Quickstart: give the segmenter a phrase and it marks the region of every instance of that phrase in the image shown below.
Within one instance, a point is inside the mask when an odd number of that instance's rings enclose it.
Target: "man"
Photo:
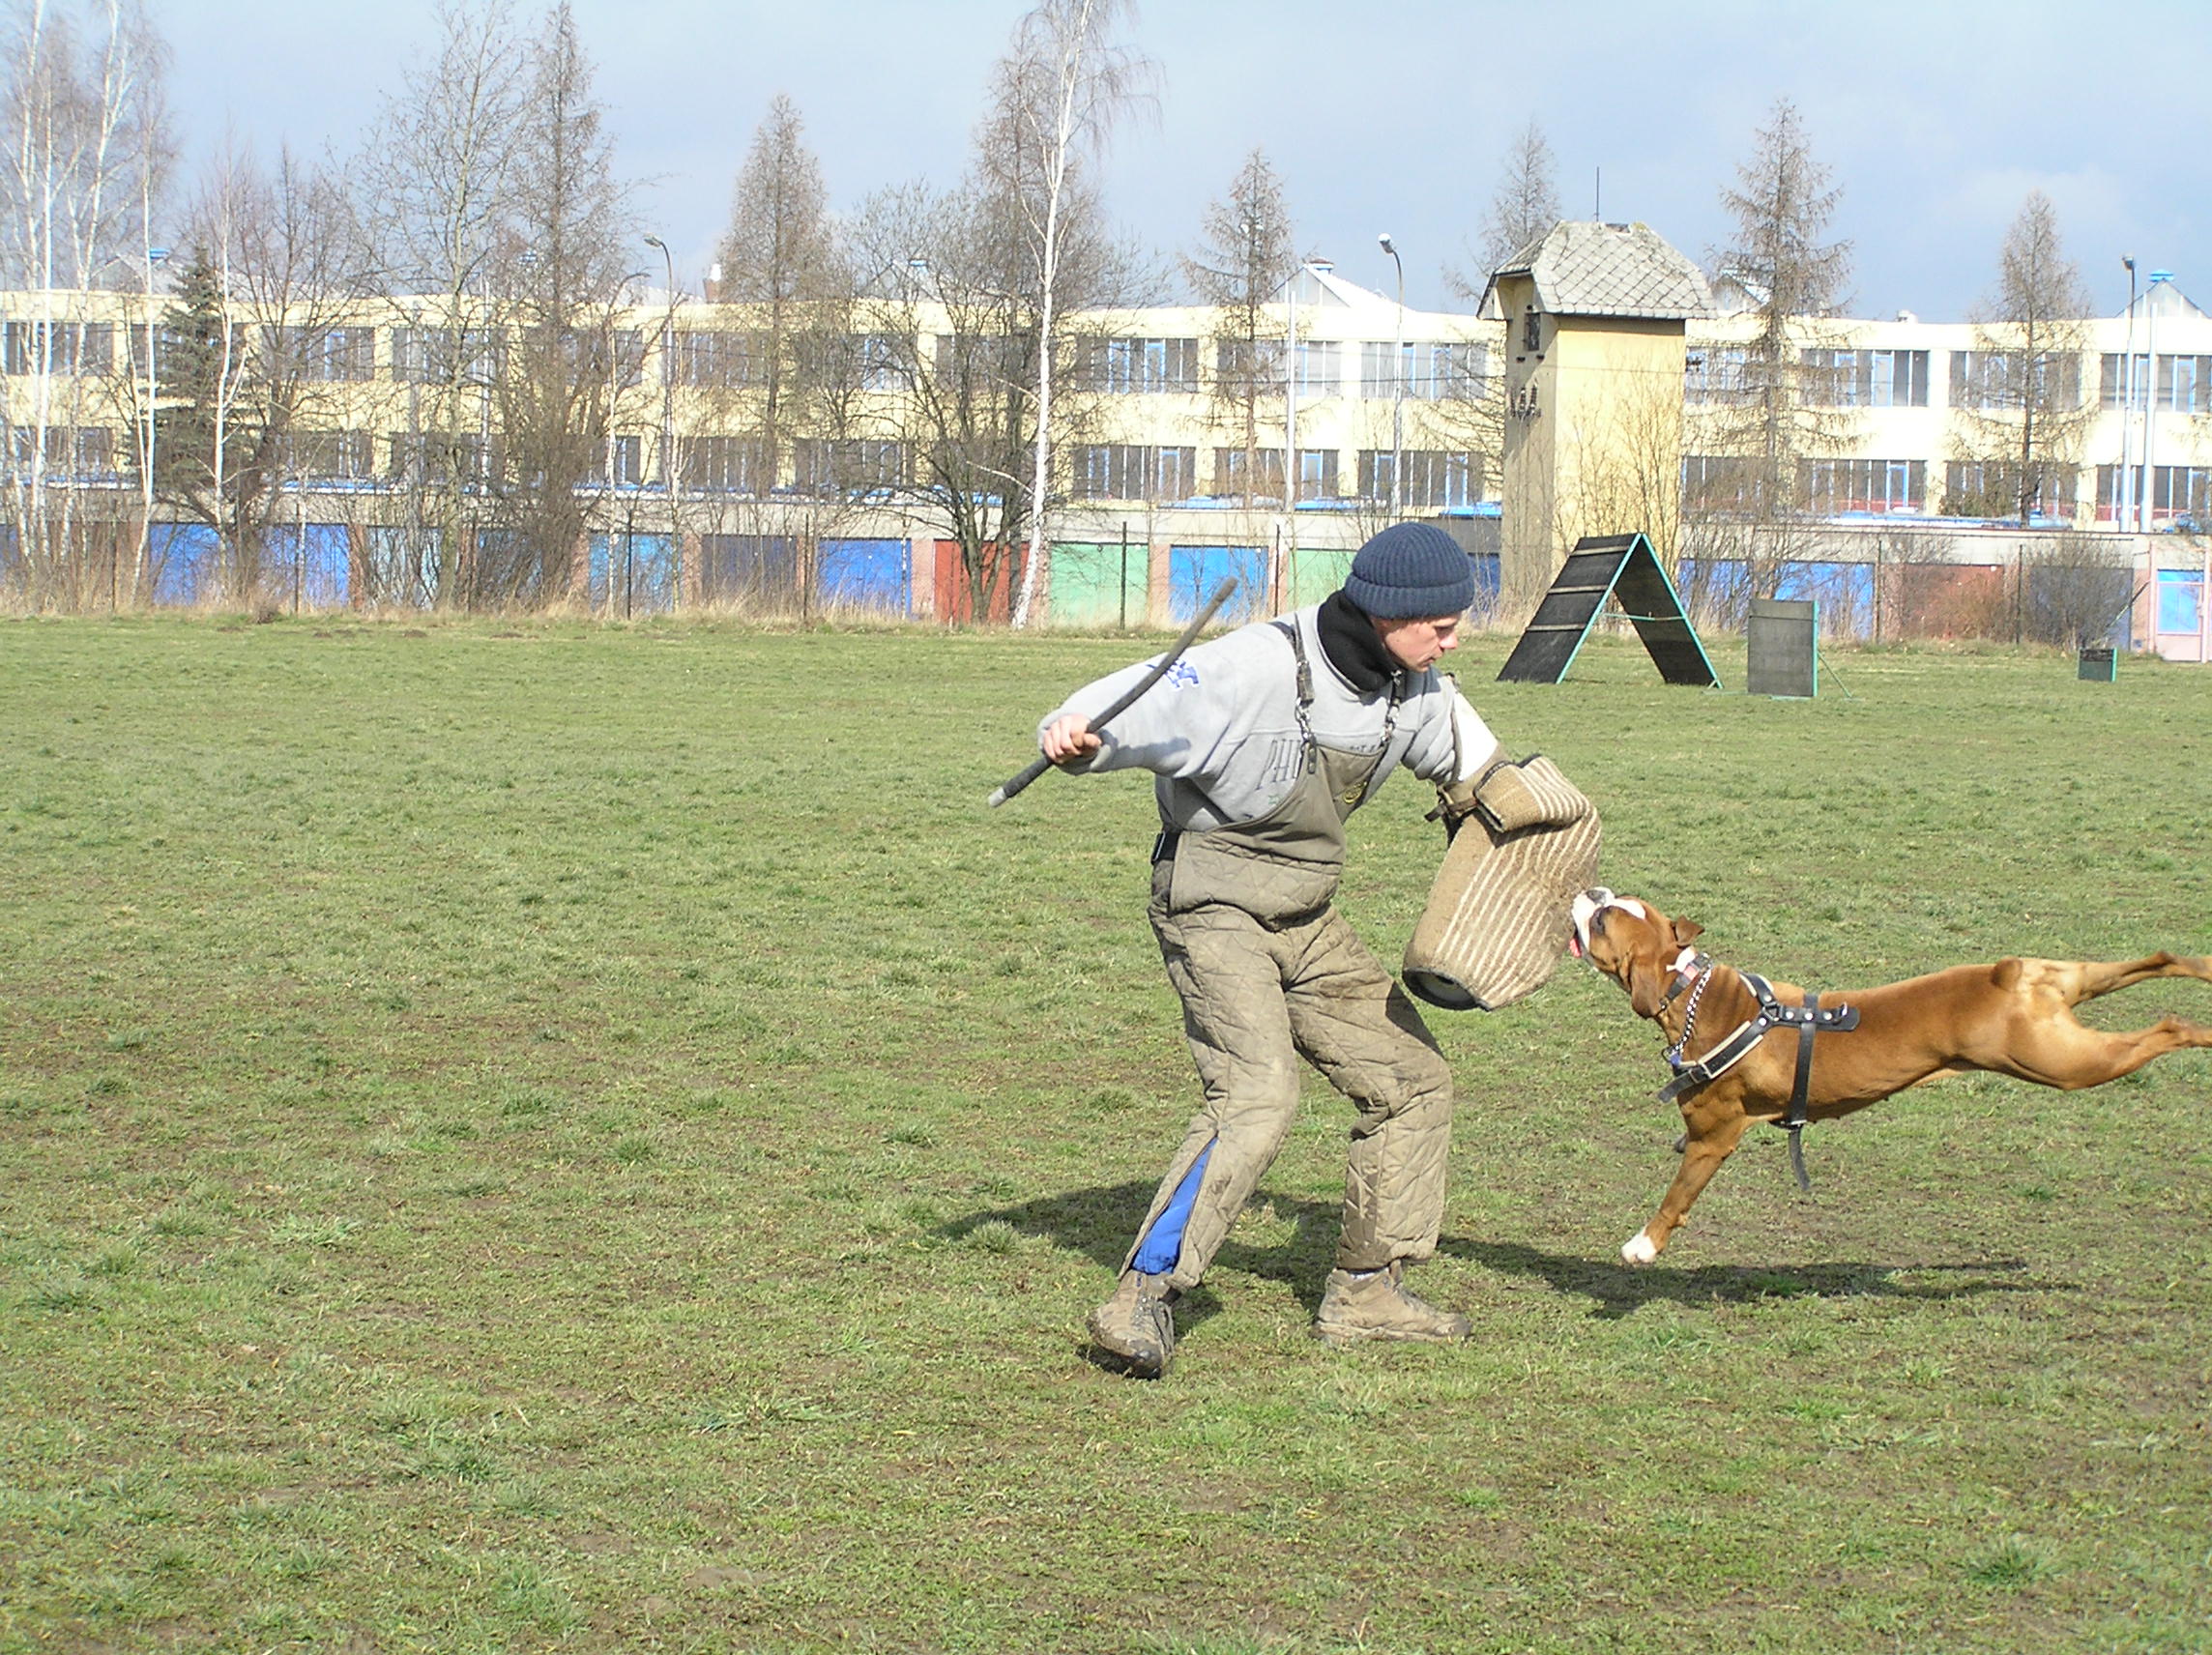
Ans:
[[[1077,771],[1150,769],[1163,827],[1154,848],[1150,917],[1178,995],[1206,1100],[1155,1195],[1114,1293],[1088,1321],[1097,1347],[1134,1376],[1158,1378],[1173,1354],[1175,1299],[1197,1284],[1286,1137],[1295,1109],[1301,1055],[1356,1105],[1340,1242],[1315,1326],[1324,1340],[1456,1340],[1469,1332],[1468,1319],[1432,1308],[1403,1287],[1403,1266],[1433,1255],[1441,1216],[1452,1095],[1449,1069],[1413,1006],[1332,906],[1345,848],[1344,821],[1401,764],[1441,788],[1472,777],[1497,756],[1497,740],[1435,664],[1457,644],[1457,626],[1474,593],[1470,558],[1440,529],[1411,522],[1386,529],[1358,549],[1343,589],[1316,607],[1245,627],[1193,650],[1161,683],[1099,733],[1088,721],[1147,670],[1143,663],[1085,687],[1040,725],[1040,748],[1054,763]]]

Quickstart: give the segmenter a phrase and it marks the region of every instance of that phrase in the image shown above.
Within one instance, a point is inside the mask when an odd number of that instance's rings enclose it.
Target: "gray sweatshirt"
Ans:
[[[1163,825],[1183,831],[1201,831],[1263,816],[1282,800],[1297,777],[1301,740],[1297,719],[1295,660],[1290,642],[1272,623],[1259,622],[1193,648],[1156,686],[1108,725],[1100,752],[1069,768],[1082,771],[1144,769],[1152,771]],[[1411,676],[1369,799],[1400,763],[1439,786],[1476,772],[1498,751],[1498,743],[1450,679],[1432,668]],[[1311,606],[1288,618],[1299,628],[1312,673],[1314,698],[1308,716],[1317,742],[1350,752],[1376,753],[1381,749],[1389,696],[1387,688],[1364,696],[1338,674],[1322,650]],[[1066,713],[1091,717],[1143,677],[1150,661],[1123,669],[1080,689],[1039,724],[1039,731]]]

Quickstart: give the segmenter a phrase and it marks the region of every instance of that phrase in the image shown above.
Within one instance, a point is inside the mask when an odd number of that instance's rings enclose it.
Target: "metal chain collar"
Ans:
[[[1703,995],[1714,974],[1713,966],[1707,961],[1692,990],[1686,1006],[1684,1027],[1680,1039],[1665,1050],[1664,1056],[1674,1068],[1679,1069],[1685,1066],[1683,1056],[1692,1037]]]

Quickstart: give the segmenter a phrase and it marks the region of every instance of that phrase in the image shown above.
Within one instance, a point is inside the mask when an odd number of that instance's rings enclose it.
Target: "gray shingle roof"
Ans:
[[[1490,276],[1481,313],[1491,318],[1500,314],[1495,300],[1497,283],[1501,277],[1529,276],[1534,280],[1540,309],[1555,314],[1679,319],[1709,317],[1716,313],[1712,296],[1698,267],[1645,225],[1564,220],[1513,255]]]

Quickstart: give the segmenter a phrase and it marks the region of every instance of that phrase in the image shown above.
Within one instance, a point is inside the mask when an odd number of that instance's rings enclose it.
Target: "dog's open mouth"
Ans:
[[[1580,959],[1585,956],[1585,948],[1579,932],[1570,932],[1567,946],[1567,952],[1571,958]]]

